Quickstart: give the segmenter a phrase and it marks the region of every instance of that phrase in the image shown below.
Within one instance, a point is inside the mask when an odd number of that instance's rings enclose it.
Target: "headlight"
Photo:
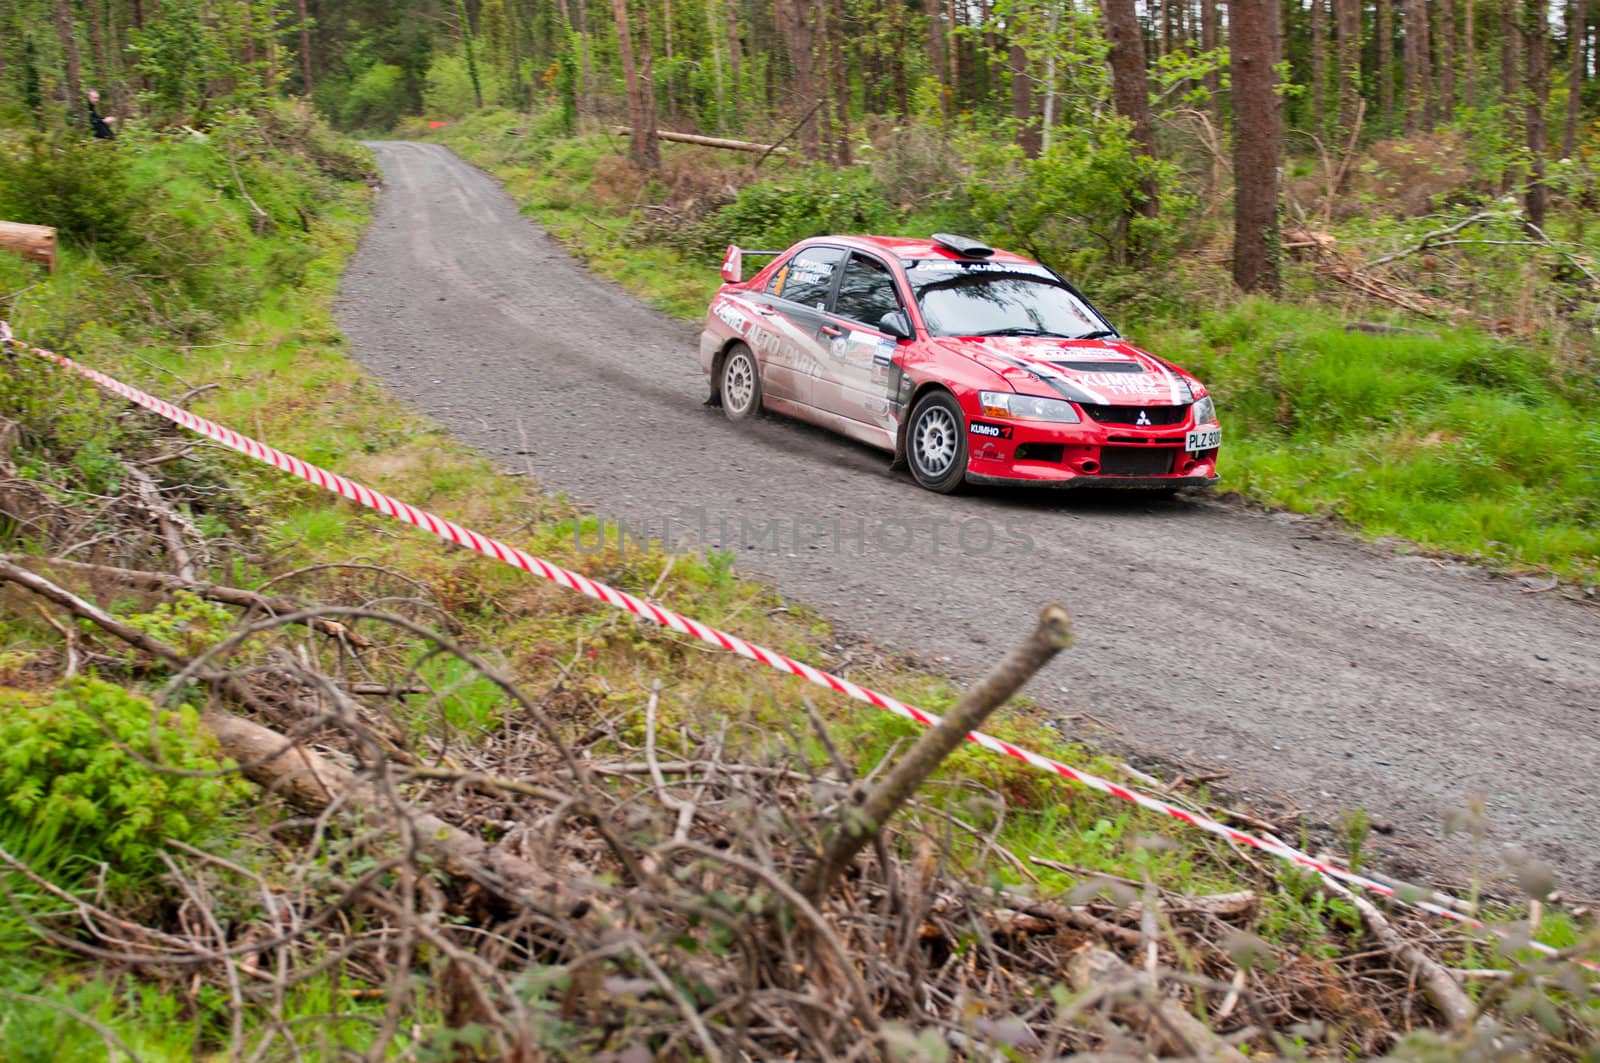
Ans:
[[[1194,419],[1196,424],[1203,424],[1217,421],[1215,406],[1212,398],[1208,395],[1195,402],[1193,406]]]
[[[1024,420],[1036,420],[1060,423],[1080,423],[1080,417],[1072,405],[1064,400],[1016,394],[984,391],[979,393],[984,416]]]

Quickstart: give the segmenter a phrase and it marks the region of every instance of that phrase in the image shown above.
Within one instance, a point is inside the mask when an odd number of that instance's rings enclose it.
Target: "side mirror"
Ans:
[[[742,279],[742,251],[737,245],[729,245],[726,252],[721,268],[721,277],[725,283],[739,283]]]
[[[900,340],[909,340],[915,338],[909,320],[905,312],[896,310],[886,313],[879,319],[878,326],[880,330],[889,334]]]

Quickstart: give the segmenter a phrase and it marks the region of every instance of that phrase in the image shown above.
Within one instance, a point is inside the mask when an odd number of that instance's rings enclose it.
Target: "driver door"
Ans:
[[[882,260],[861,252],[852,252],[845,264],[831,310],[821,318],[820,337],[826,347],[825,372],[814,384],[814,406],[856,422],[892,431],[894,427],[889,394],[890,369],[898,341],[877,326],[884,314],[905,310],[893,272]]]

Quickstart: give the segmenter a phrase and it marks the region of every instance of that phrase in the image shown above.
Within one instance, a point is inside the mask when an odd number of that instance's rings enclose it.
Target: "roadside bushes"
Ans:
[[[55,227],[62,242],[96,247],[103,256],[120,259],[133,251],[142,243],[137,223],[138,204],[130,182],[127,159],[115,142],[77,139],[63,132],[33,134],[11,150],[0,149],[0,218]]]
[[[976,219],[998,244],[1026,252],[1068,276],[1084,277],[1134,265],[1148,268],[1169,260],[1182,243],[1185,222],[1194,204],[1192,195],[1180,190],[1175,166],[1138,153],[1125,119],[1108,119],[1092,127],[1061,127],[1052,148],[1037,158],[1027,159],[1015,145],[981,141],[972,147],[974,161],[967,189]],[[1159,189],[1160,211],[1154,219],[1141,214],[1146,187]]]
[[[257,305],[274,288],[299,286],[319,245],[312,228],[316,219],[348,202],[348,180],[370,178],[375,168],[366,150],[338,142],[305,104],[288,102],[252,110],[213,111],[207,130],[164,134],[132,123],[115,142],[96,141],[59,131],[0,141],[0,217],[56,227],[65,253],[77,261],[70,273],[73,298],[59,300],[57,321],[34,321],[33,338],[64,346],[78,329],[95,323],[136,332],[151,327],[189,343]]]
[[[209,774],[224,766],[214,754],[215,743],[191,707],[157,710],[150,702],[118,685],[80,677],[43,696],[0,688],[0,837],[27,839],[36,852],[42,844],[89,859],[110,861],[119,872],[138,874],[159,871],[162,839],[196,842],[211,838],[243,791],[235,776]],[[157,764],[176,770],[160,771]]]
[[[683,232],[677,242],[685,249],[705,258],[719,258],[727,244],[781,249],[802,238],[829,233],[898,232],[903,224],[899,214],[867,170],[817,165],[780,180],[753,184],[741,189],[734,201]]]

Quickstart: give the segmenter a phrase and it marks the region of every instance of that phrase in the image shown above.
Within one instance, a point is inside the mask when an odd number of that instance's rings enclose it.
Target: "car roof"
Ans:
[[[883,254],[905,260],[940,259],[955,261],[979,261],[1036,264],[1034,260],[1003,250],[995,249],[992,255],[981,258],[962,255],[941,244],[925,238],[898,237],[867,235],[827,235],[801,241],[805,244],[822,243],[842,244],[864,250],[873,250]]]

